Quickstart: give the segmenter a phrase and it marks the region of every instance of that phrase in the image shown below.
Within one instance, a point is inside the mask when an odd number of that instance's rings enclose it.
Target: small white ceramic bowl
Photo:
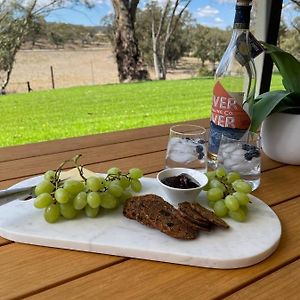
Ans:
[[[183,168],[169,168],[163,170],[157,174],[157,179],[164,191],[167,196],[169,201],[175,204],[186,201],[193,202],[197,197],[202,189],[208,182],[207,176],[199,171],[193,169]],[[200,184],[200,186],[195,188],[183,189],[171,187],[162,183],[162,180],[168,177],[177,176],[183,173],[187,174],[191,177],[194,178],[196,182]]]

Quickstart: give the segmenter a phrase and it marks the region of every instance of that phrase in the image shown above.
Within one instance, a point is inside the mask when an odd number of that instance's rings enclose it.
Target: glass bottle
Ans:
[[[237,139],[241,138],[250,128],[253,107],[256,79],[256,73],[251,51],[251,38],[253,37],[249,31],[251,5],[251,1],[241,0],[237,0],[236,5],[236,11],[231,39],[215,73],[215,84],[213,89],[212,106],[210,125],[210,132],[208,144],[208,169],[215,169],[217,156],[220,140],[222,135],[232,138]]]

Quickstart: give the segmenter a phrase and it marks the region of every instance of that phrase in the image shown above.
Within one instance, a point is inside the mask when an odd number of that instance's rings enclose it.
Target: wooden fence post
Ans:
[[[30,85],[30,83],[31,82],[27,81],[27,86],[28,92],[32,92],[33,91]]]
[[[91,68],[92,82],[93,86],[95,83],[94,72],[93,61],[91,61]]]
[[[51,76],[52,85],[52,89],[55,89],[55,84],[54,77],[53,66],[50,66]]]

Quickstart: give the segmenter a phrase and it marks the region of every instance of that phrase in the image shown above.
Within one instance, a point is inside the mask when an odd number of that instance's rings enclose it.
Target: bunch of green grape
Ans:
[[[142,188],[140,179],[143,175],[142,169],[134,168],[130,169],[127,174],[123,174],[119,168],[113,167],[108,170],[106,177],[96,176],[85,178],[81,172],[83,179],[82,181],[70,179],[63,181],[58,178],[57,171],[49,170],[44,175],[43,181],[38,184],[35,188],[35,193],[36,197],[34,201],[34,206],[40,209],[44,209],[44,217],[47,222],[54,223],[62,216],[66,219],[73,219],[82,212],[88,217],[95,218],[99,213],[101,209],[113,209],[117,207],[127,199],[131,197],[133,192],[140,192]]]
[[[219,217],[224,217],[228,216],[237,221],[242,222],[246,220],[248,209],[249,198],[248,194],[251,193],[252,189],[251,185],[245,181],[241,179],[239,173],[235,172],[228,172],[222,167],[214,171],[210,171],[206,173],[209,181],[205,188],[207,192],[207,196],[208,204],[213,209],[215,214]]]

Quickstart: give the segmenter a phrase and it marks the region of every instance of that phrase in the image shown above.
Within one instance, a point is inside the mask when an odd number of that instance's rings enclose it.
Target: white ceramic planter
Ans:
[[[296,165],[300,165],[300,115],[283,113],[275,113],[270,116],[263,122],[262,127],[261,134],[262,140],[262,148],[266,155],[272,159],[284,163]]]

